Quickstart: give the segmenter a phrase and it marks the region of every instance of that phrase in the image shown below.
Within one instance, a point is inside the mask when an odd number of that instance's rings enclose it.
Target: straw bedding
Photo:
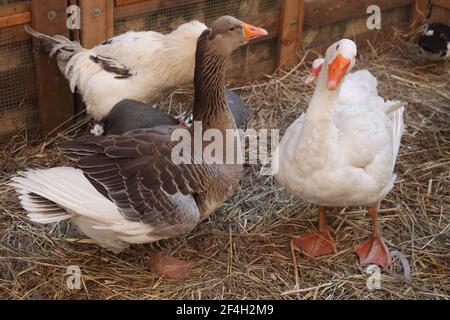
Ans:
[[[1,147],[0,178],[0,298],[17,299],[211,299],[219,298],[238,299],[256,298],[263,299],[449,299],[450,283],[449,255],[450,241],[450,113],[449,71],[448,63],[423,63],[410,54],[410,44],[400,41],[370,47],[360,52],[357,68],[367,68],[378,78],[380,94],[389,99],[395,98],[408,102],[405,118],[406,128],[396,168],[398,179],[393,190],[381,205],[380,223],[388,246],[404,255],[410,264],[410,281],[405,273],[400,259],[394,257],[392,267],[382,271],[380,290],[369,290],[366,285],[369,275],[358,263],[353,247],[371,234],[370,220],[364,208],[337,208],[329,218],[338,248],[338,253],[313,260],[300,253],[291,251],[290,240],[293,236],[315,229],[318,221],[316,207],[292,197],[269,176],[258,175],[259,166],[246,166],[245,174],[235,195],[206,221],[185,237],[152,245],[136,245],[118,256],[103,250],[81,235],[67,222],[46,226],[35,225],[26,220],[13,190],[5,184],[14,172],[30,167],[45,168],[67,163],[54,147],[28,136],[23,132]],[[293,69],[237,89],[254,114],[250,128],[280,128],[282,132],[307,107],[313,88],[302,84],[307,72],[307,64],[303,62]],[[149,271],[149,252],[167,247],[173,255],[193,263],[187,280],[177,281],[159,277]],[[163,100],[160,107],[176,114],[191,102],[192,92],[188,89],[175,91]],[[70,290],[66,287],[67,269],[71,265],[79,266],[83,275],[81,290]],[[57,138],[64,139],[80,134],[80,128]],[[307,52],[308,58],[314,58],[314,53]]]

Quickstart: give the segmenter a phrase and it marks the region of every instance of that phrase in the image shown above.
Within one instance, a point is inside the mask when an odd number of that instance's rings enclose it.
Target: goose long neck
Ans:
[[[305,116],[305,120],[300,135],[299,144],[299,150],[304,156],[315,160],[316,164],[319,166],[326,160],[331,144],[334,139],[335,128],[333,124],[333,120],[336,106],[340,91],[340,85],[336,90],[332,91],[328,90],[327,85],[327,81],[328,67],[325,63],[317,81],[316,87],[312,98]]]
[[[233,128],[233,124],[227,123],[228,113],[229,113],[225,95],[225,66],[226,56],[219,54],[209,47],[205,34],[202,34],[197,43],[196,60],[194,79],[195,92],[193,114],[194,121],[201,121],[204,130],[211,128],[224,129]]]
[[[336,103],[339,96],[340,90],[340,86],[335,90],[332,91],[327,89],[327,82],[328,66],[325,64],[318,78],[316,87],[308,109],[306,114],[307,118],[314,122],[314,125],[323,124],[324,128],[325,127],[332,122],[333,117],[335,109],[334,107]]]

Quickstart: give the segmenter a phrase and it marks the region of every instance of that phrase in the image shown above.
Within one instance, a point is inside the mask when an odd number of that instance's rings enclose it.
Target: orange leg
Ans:
[[[368,211],[371,217],[373,226],[373,234],[371,238],[364,242],[355,246],[355,251],[359,256],[360,261],[361,265],[365,265],[374,264],[378,265],[382,267],[386,267],[390,265],[391,259],[389,251],[382,237],[378,221],[377,207],[373,206],[369,206]]]
[[[306,234],[298,237],[292,240],[294,246],[304,251],[310,256],[314,258],[320,256],[335,253],[337,252],[336,246],[331,236],[326,220],[326,207],[319,207],[319,212],[320,216],[319,221],[319,232]]]
[[[169,251],[162,251],[158,252],[152,252],[150,256],[150,270],[160,276],[166,277],[170,279],[183,280],[187,278],[191,267],[191,263],[186,261],[181,260],[175,257],[170,256]]]

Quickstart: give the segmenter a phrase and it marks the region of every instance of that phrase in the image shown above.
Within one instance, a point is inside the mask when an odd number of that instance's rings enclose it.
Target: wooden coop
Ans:
[[[450,2],[445,0],[232,0],[50,0],[0,0],[0,139],[4,140],[19,132],[35,132],[40,129],[47,134],[64,123],[73,121],[79,102],[69,89],[65,79],[58,71],[54,62],[49,62],[48,57],[43,54],[33,52],[33,42],[22,26],[30,24],[39,31],[50,35],[59,34],[78,40],[86,47],[91,47],[108,38],[130,30],[151,30],[166,32],[185,22],[195,19],[208,23],[225,14],[234,16],[252,24],[264,27],[269,31],[270,36],[242,48],[233,55],[228,67],[229,80],[234,83],[250,81],[272,73],[280,67],[290,67],[300,60],[299,50],[319,49],[342,37],[349,37],[363,44],[366,39],[384,38],[392,27],[403,28],[424,21],[429,12],[439,21],[450,23]],[[377,4],[382,10],[382,29],[369,31],[366,26],[367,6]],[[81,28],[77,30],[67,30],[67,7],[78,4],[81,15]]]

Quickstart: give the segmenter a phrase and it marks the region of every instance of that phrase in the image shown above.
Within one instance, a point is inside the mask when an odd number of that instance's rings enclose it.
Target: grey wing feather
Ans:
[[[193,199],[193,195],[206,191],[212,181],[216,178],[217,172],[214,166],[202,165],[174,165],[171,160],[171,152],[173,145],[167,142],[167,136],[157,131],[147,129],[121,136],[97,137],[91,136],[76,141],[66,142],[59,145],[60,149],[72,159],[81,170],[98,184],[102,185],[108,196],[120,209],[123,215],[129,220],[145,222],[154,226],[159,230],[173,230],[173,227],[183,225],[191,228],[194,221],[198,221],[199,214]]]

